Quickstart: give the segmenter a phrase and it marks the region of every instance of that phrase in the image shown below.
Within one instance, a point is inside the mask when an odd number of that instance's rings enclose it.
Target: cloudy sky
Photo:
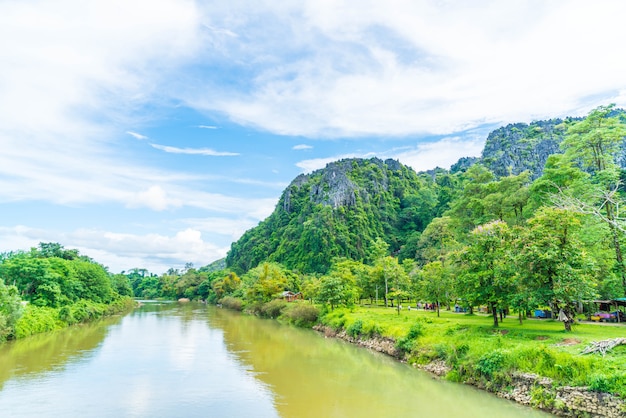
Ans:
[[[338,158],[375,156],[396,159],[418,170],[449,166],[462,156],[479,156],[488,131],[505,124],[557,117],[583,115],[600,104],[626,105],[626,50],[623,26],[626,4],[621,0],[576,1],[318,0],[204,0],[56,0],[0,0],[0,195],[0,251],[28,249],[40,242],[59,242],[67,248],[75,248],[117,272],[140,266],[158,274],[191,261],[198,268],[224,256],[233,241],[271,213],[282,191],[296,175],[319,168]]]

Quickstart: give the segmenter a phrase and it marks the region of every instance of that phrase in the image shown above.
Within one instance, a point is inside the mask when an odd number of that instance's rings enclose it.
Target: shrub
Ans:
[[[287,302],[281,299],[275,299],[262,305],[260,313],[263,317],[275,319],[279,317],[284,309],[286,308]]]
[[[362,333],[366,335],[371,338],[374,337],[378,336],[382,336],[383,332],[383,328],[377,323],[368,321],[364,324]]]
[[[345,311],[337,309],[330,312],[323,316],[323,324],[328,326],[336,330],[341,330],[344,326],[347,320],[345,316]]]
[[[220,302],[224,307],[235,310],[240,311],[243,309],[243,301],[240,299],[228,296],[223,298]]]
[[[397,340],[396,344],[396,348],[401,351],[405,353],[412,351],[415,345],[416,339],[424,334],[422,322],[417,322],[412,325],[407,334],[407,335]]]
[[[54,330],[62,328],[62,324],[58,318],[58,310],[50,307],[39,307],[32,305],[28,305],[23,314],[16,323],[15,328],[15,338],[21,338],[35,334]]]
[[[608,376],[595,374],[588,377],[588,385],[589,389],[597,392],[612,393],[622,397],[626,396],[626,374],[620,374]]]
[[[361,319],[357,319],[357,320],[353,322],[347,327],[346,332],[348,335],[354,338],[358,338],[361,334],[363,330],[363,322]]]
[[[541,386],[534,386],[530,392],[530,402],[532,406],[542,408],[552,408],[555,404],[555,394],[545,388]]]
[[[319,310],[313,305],[306,303],[291,303],[284,312],[284,316],[288,318],[290,322],[300,327],[309,327],[313,325],[317,320],[319,316]]]
[[[505,355],[500,351],[495,351],[486,353],[481,356],[476,364],[476,370],[482,375],[486,377],[491,378],[494,374],[502,369],[505,363]]]

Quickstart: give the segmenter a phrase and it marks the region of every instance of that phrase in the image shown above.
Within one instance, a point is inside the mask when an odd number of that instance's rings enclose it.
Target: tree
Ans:
[[[323,303],[329,304],[331,306],[331,310],[340,305],[346,305],[350,306],[356,295],[355,286],[351,286],[349,282],[339,277],[331,275],[321,276],[319,284],[319,288],[317,296],[317,300]]]
[[[593,175],[592,179],[599,187],[601,194],[607,195],[612,190],[616,190],[619,183],[619,171],[614,159],[626,135],[626,125],[619,116],[615,115],[615,104],[606,106],[601,106],[591,111],[585,119],[571,124],[568,129],[566,137],[561,145],[568,157],[575,161],[580,161],[583,167],[591,171]],[[616,204],[610,199],[601,199],[599,203],[605,215],[601,218],[606,221],[609,226],[617,265],[624,289],[626,295],[626,267],[624,263],[623,254],[616,224]]]
[[[268,302],[281,293],[286,290],[288,282],[284,267],[276,263],[264,262],[247,273],[243,276],[246,298],[251,301],[260,302]]]
[[[535,299],[544,304],[552,306],[556,312],[564,311],[564,326],[566,331],[571,331],[571,325],[574,321],[576,303],[592,299],[595,295],[595,286],[592,279],[594,265],[576,234],[580,224],[579,214],[562,209],[545,207],[539,210],[535,216],[528,221],[529,226],[517,243],[515,262],[521,283],[533,293]]]
[[[15,330],[15,324],[22,314],[23,310],[17,287],[12,285],[7,286],[1,278],[0,281],[0,342],[6,341],[8,339],[12,338]]]
[[[393,297],[400,299],[407,294],[410,287],[410,281],[408,275],[402,266],[398,262],[398,258],[387,256],[377,260],[374,266],[372,277],[377,288],[379,287],[384,291],[385,307],[387,307],[391,292],[393,292]]]
[[[440,303],[448,301],[448,297],[451,287],[451,279],[449,274],[441,261],[433,261],[423,266],[418,274],[419,278],[420,291],[420,295],[427,300],[436,302],[437,312],[437,316],[440,317]]]
[[[479,304],[487,304],[492,311],[494,327],[498,327],[498,309],[505,309],[508,304],[510,297],[516,290],[510,258],[510,248],[511,236],[509,228],[505,222],[499,221],[493,221],[477,227],[470,233],[469,244],[461,253],[461,270],[458,280],[459,295],[472,306]]]
[[[423,264],[434,261],[443,261],[448,255],[452,251],[461,247],[456,238],[457,230],[457,226],[455,220],[449,216],[444,216],[435,219],[428,225],[422,234],[418,243],[418,250],[415,256],[416,260]]]

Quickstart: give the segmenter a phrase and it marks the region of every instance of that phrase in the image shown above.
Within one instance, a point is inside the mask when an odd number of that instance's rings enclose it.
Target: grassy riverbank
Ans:
[[[397,347],[410,363],[423,364],[442,360],[450,370],[445,378],[456,381],[469,381],[478,382],[488,388],[494,385],[505,387],[515,372],[532,373],[552,379],[555,385],[582,386],[599,392],[612,393],[626,399],[626,346],[618,346],[604,356],[596,354],[584,355],[580,352],[592,342],[626,336],[626,325],[604,325],[585,323],[575,324],[572,332],[566,333],[559,321],[528,319],[521,325],[516,317],[508,317],[499,328],[491,327],[491,317],[442,311],[439,318],[433,311],[415,310],[398,312],[390,308],[376,308],[355,307],[332,310],[320,316],[320,323],[336,330],[344,330],[352,337],[368,338],[378,335],[395,339]]]
[[[25,307],[24,312],[16,322],[13,338],[18,339],[41,333],[62,329],[75,324],[93,321],[104,317],[126,312],[134,308],[137,304],[131,297],[120,297],[109,303],[101,303],[85,300],[81,300],[75,303],[58,308],[48,307],[40,307],[29,304]]]

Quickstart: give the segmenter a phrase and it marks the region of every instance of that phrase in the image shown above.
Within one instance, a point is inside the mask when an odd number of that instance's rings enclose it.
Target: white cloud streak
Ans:
[[[135,139],[139,140],[143,140],[150,139],[146,136],[133,131],[127,131],[126,133],[134,137]]]
[[[168,153],[179,154],[195,155],[212,156],[239,156],[239,153],[227,152],[223,152],[217,151],[207,148],[201,148],[197,149],[191,148],[181,148],[170,146],[168,146],[151,143],[150,145],[154,148]]]
[[[298,144],[300,145],[296,145],[291,149],[296,150],[306,150],[313,149],[313,146],[312,146],[305,144]]]

